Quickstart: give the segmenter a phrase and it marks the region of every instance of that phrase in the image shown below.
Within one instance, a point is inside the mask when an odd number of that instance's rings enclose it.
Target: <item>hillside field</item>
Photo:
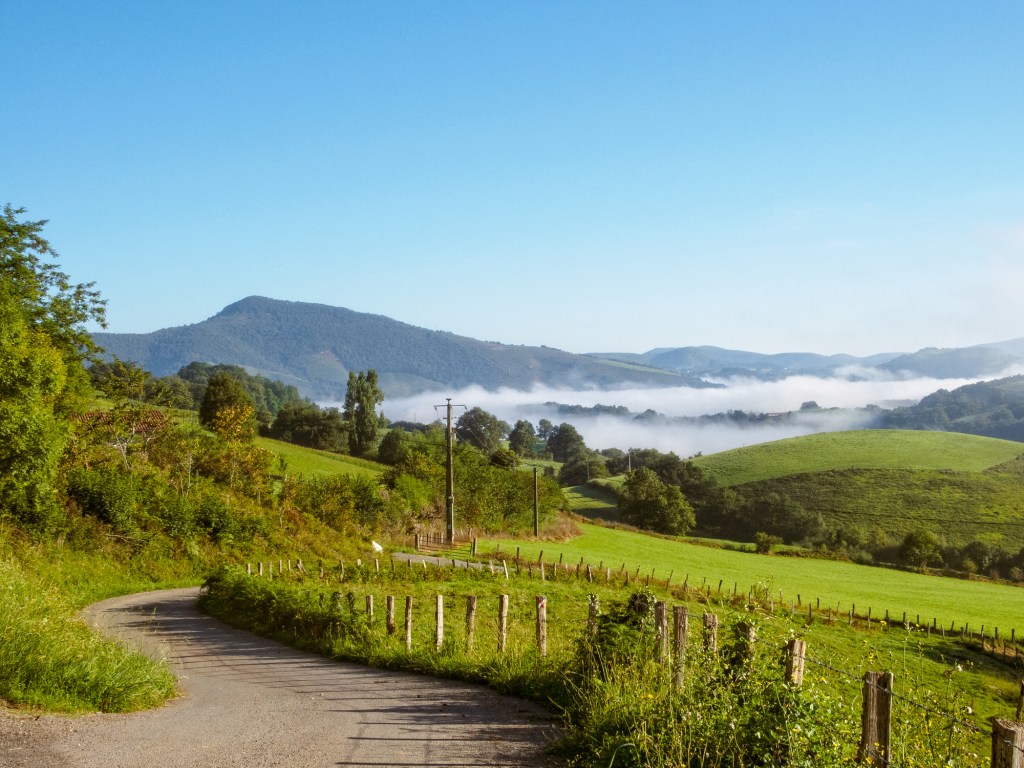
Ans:
[[[686,543],[678,540],[581,523],[582,535],[566,542],[527,540],[489,540],[480,544],[488,551],[498,549],[511,559],[519,548],[524,559],[536,561],[543,550],[546,563],[557,562],[561,554],[565,562],[578,563],[582,557],[586,563],[619,569],[623,564],[633,574],[639,566],[641,577],[654,572],[658,579],[672,574],[673,584],[688,579],[690,587],[706,583],[716,589],[720,580],[729,590],[735,585],[744,593],[751,587],[767,588],[776,599],[781,591],[786,604],[800,596],[803,606],[820,599],[822,609],[847,613],[853,605],[859,615],[871,608],[872,616],[884,617],[886,610],[899,619],[905,610],[909,618],[931,623],[933,618],[942,626],[967,624],[975,628],[999,628],[1001,635],[1008,637],[1012,628],[1019,637],[1024,635],[1024,618],[1020,611],[1024,590],[1003,584],[959,580],[833,561],[745,553]]]
[[[845,469],[910,469],[979,472],[1010,461],[1024,454],[1023,443],[949,432],[905,430],[857,430],[844,432],[825,433],[776,441],[732,450],[696,458],[695,462],[722,485],[731,486],[799,474]]]
[[[275,473],[280,474],[279,460],[283,458],[286,463],[286,472],[291,475],[309,478],[337,474],[360,475],[375,478],[385,467],[374,462],[346,455],[311,449],[272,439],[259,437],[257,444],[273,453],[278,459],[274,466]]]

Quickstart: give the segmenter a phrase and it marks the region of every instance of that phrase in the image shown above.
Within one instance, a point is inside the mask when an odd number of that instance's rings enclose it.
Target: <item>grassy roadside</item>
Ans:
[[[30,576],[13,560],[0,558],[0,698],[18,706],[66,712],[100,711],[123,712],[156,706],[175,694],[176,680],[165,664],[129,650],[92,632],[76,615],[79,606],[66,592],[44,585],[41,579]]]

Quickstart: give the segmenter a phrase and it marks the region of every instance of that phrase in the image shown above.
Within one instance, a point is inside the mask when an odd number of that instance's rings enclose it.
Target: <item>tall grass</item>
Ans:
[[[75,606],[57,590],[42,588],[31,580],[11,560],[0,560],[0,698],[16,705],[71,712],[88,711],[124,712],[155,706],[175,693],[175,680],[167,666],[92,633],[75,615]]]

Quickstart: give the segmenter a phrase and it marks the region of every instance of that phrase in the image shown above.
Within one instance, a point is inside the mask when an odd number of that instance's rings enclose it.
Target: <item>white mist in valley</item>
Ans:
[[[884,408],[915,404],[923,397],[942,388],[951,390],[979,379],[902,378],[882,375],[876,369],[848,369],[831,378],[800,375],[772,381],[741,378],[713,381],[714,388],[641,388],[610,390],[581,390],[538,388],[528,391],[505,389],[491,391],[475,386],[447,393],[431,392],[385,401],[384,412],[389,420],[428,423],[444,417],[446,397],[459,406],[453,411],[456,418],[468,408],[480,407],[510,424],[525,418],[536,426],[540,419],[574,424],[590,448],[652,448],[685,456],[704,454],[796,436],[870,427],[875,416],[864,407],[872,405]],[[672,422],[673,417],[695,417],[732,411],[763,414],[791,414],[789,418],[750,422],[723,421],[714,423]],[[631,412],[626,416],[567,413],[554,406],[623,406]],[[668,419],[635,419],[646,411],[654,411]],[[801,410],[802,404],[815,402],[821,410]]]

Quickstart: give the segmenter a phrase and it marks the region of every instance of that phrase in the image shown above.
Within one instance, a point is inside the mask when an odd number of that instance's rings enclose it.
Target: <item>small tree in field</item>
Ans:
[[[682,535],[688,532],[696,522],[693,510],[678,488],[664,484],[652,470],[644,467],[629,473],[624,481],[619,502],[620,518],[625,522],[639,527],[673,535]]]

